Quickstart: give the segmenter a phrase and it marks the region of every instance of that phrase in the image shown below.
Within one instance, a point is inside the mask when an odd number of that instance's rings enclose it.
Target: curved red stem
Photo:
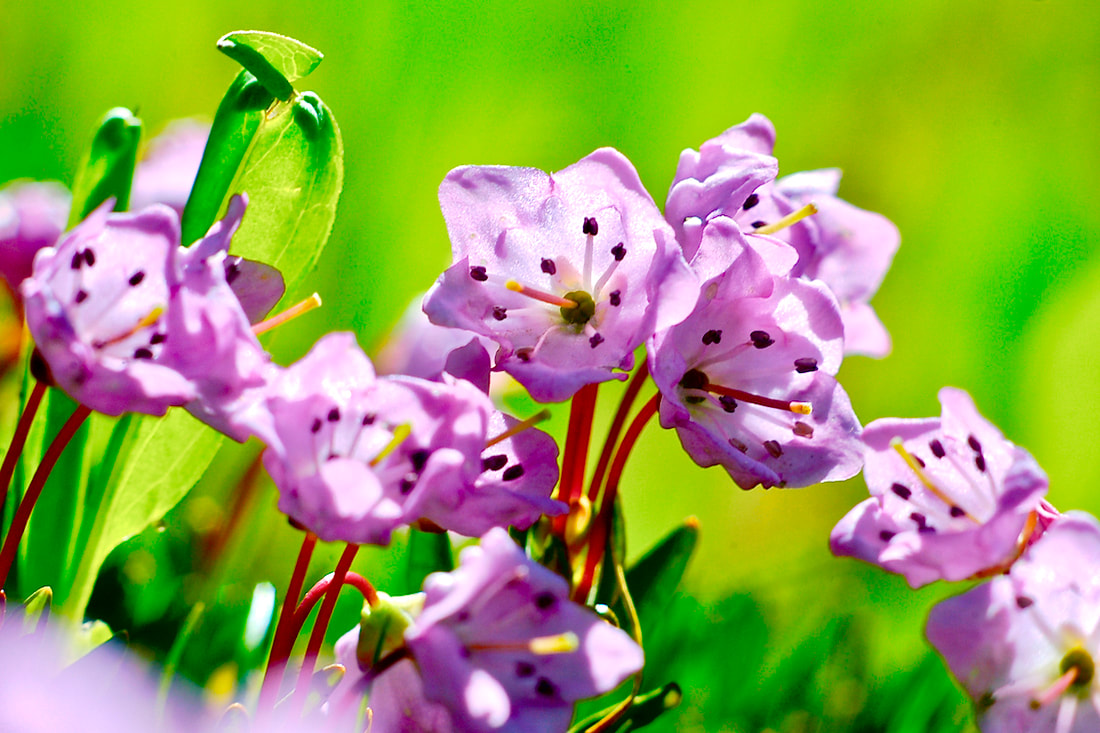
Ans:
[[[643,361],[629,383],[615,415],[606,440],[602,449],[588,492],[588,499],[595,504],[615,446],[630,410],[649,374],[648,361]]]
[[[588,384],[581,388],[574,397],[571,406],[570,416],[562,458],[562,467],[557,498],[572,507],[582,494],[585,469],[598,388],[598,384]],[[553,528],[556,534],[563,537],[569,514],[554,517]]]
[[[335,577],[329,576],[317,582],[305,595],[295,611],[295,627],[300,630],[304,624],[309,614],[331,585]],[[359,591],[370,606],[374,607],[378,605],[379,599],[373,585],[362,576],[356,573],[348,571],[345,576],[344,585],[353,587]]]
[[[358,549],[358,545],[349,543],[339,558],[331,580],[327,588],[310,637],[295,689],[295,698],[304,704],[306,695],[309,690],[309,684],[322,643],[341,588],[345,582],[348,571]]]
[[[15,430],[9,447],[0,470],[0,513],[2,513],[10,485],[18,459],[23,451],[28,433],[36,413],[47,388],[47,383],[36,380]]]
[[[260,693],[260,705],[265,708],[275,701],[270,698],[276,694],[280,684],[285,664],[290,652],[290,648],[284,649],[289,634],[291,649],[296,634],[291,635],[291,630],[295,617],[295,612],[304,582],[304,577],[318,538],[311,532],[307,531],[302,543],[289,584],[273,639],[266,670]]]
[[[42,491],[50,473],[73,436],[91,413],[91,409],[79,404],[59,431],[44,455],[29,484],[26,492],[17,508],[0,552],[0,588],[5,584],[33,508]]]
[[[586,601],[593,584],[596,569],[602,559],[618,489],[626,461],[642,430],[650,419],[658,412],[661,396],[658,392],[643,406],[630,425],[614,457],[599,512],[591,526],[584,570],[581,580],[573,591],[573,600],[582,603]]]

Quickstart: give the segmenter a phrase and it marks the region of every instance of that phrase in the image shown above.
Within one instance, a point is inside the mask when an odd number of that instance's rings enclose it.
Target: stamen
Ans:
[[[772,234],[792,225],[805,218],[818,212],[816,207],[813,203],[809,203],[797,210],[770,224],[755,227],[751,233],[762,234]]]
[[[497,436],[490,439],[486,444],[486,449],[495,445],[548,419],[551,415],[550,410],[545,409],[513,426]]]
[[[411,425],[407,423],[403,423],[394,427],[393,432],[393,436],[390,441],[375,458],[370,461],[369,465],[372,467],[376,466],[393,452],[402,442],[408,438],[411,433]]]
[[[900,438],[895,438],[890,442],[892,446],[927,489],[949,507],[958,507],[957,503],[951,499],[937,486],[929,478],[918,458],[905,449]],[[964,516],[980,525],[981,521],[963,509]]]
[[[97,349],[101,349],[107,346],[121,342],[143,329],[156,323],[164,313],[164,308],[159,305],[150,311],[146,316],[141,319],[130,329],[123,333],[106,340],[93,342],[93,347]]]
[[[1037,710],[1054,701],[1067,691],[1070,686],[1075,682],[1079,674],[1079,670],[1077,666],[1071,666],[1068,670],[1057,679],[1052,685],[1035,697],[1029,703],[1029,707],[1033,710]]]
[[[474,643],[466,646],[471,651],[525,651],[541,656],[574,652],[579,649],[580,643],[578,636],[571,631],[560,634],[533,638],[526,642],[504,642],[496,643],[490,642]]]
[[[574,308],[578,306],[577,302],[550,293],[525,286],[514,280],[509,280],[504,284],[507,289],[546,303],[564,308]]]
[[[703,389],[716,394],[728,396],[741,401],[766,407],[784,410],[797,414],[808,415],[812,414],[812,404],[808,402],[783,400],[760,396],[740,390],[726,387],[709,382]]]
[[[252,326],[252,330],[254,335],[258,336],[279,326],[291,320],[321,306],[322,302],[318,293],[313,293],[310,297],[304,300],[279,314],[262,322]]]

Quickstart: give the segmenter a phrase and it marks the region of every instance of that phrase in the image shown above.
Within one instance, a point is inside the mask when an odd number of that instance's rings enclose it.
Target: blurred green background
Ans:
[[[346,181],[334,231],[312,283],[326,305],[275,336],[271,347],[286,364],[329,329],[354,329],[365,347],[377,346],[406,304],[450,262],[435,190],[448,169],[467,163],[526,165],[559,170],[601,145],[615,146],[630,158],[660,205],[682,149],[699,144],[758,110],[776,123],[781,173],[831,165],[844,169],[841,196],[898,223],[902,247],[874,305],[894,337],[893,355],[879,361],[852,357],[840,374],[860,418],[938,415],[937,390],[945,384],[968,389],[985,415],[1036,456],[1051,477],[1050,499],[1060,508],[1100,512],[1100,393],[1100,257],[1092,253],[1100,215],[1092,200],[1100,187],[1100,13],[1092,3],[1049,0],[881,2],[503,2],[229,3],[201,0],[170,6],[128,0],[74,4],[5,2],[0,33],[0,182],[22,176],[68,182],[98,118],[109,106],[136,106],[152,133],[177,116],[211,117],[237,66],[213,46],[229,30],[252,28],[285,32],[323,50],[327,59],[306,83],[324,98],[341,124],[346,151]],[[739,721],[737,711],[713,706],[736,689],[760,691],[795,647],[841,636],[861,650],[853,662],[833,654],[830,676],[791,682],[821,690],[847,721],[868,700],[842,686],[857,678],[874,686],[927,657],[921,629],[929,605],[955,588],[910,592],[902,580],[829,555],[826,536],[835,522],[866,494],[861,480],[803,490],[740,492],[719,469],[696,470],[671,434],[650,428],[628,470],[624,492],[632,557],[689,514],[700,517],[703,540],[686,585],[697,607],[681,618],[709,618],[721,630],[707,643],[669,642],[668,658],[710,652],[715,669],[689,683],[680,725],[718,730],[808,730],[821,723],[788,714]],[[274,509],[274,492],[265,484],[253,510],[260,519],[232,540],[219,572],[245,590],[263,578],[284,585],[299,539]],[[192,524],[223,510],[219,482],[208,481],[181,512]],[[760,664],[720,639],[750,633],[746,612],[768,629]],[[256,447],[230,446],[218,460],[218,477],[231,476]],[[384,582],[391,570],[385,552],[364,550],[361,568]],[[314,562],[314,579],[330,569],[338,547]],[[615,387],[601,393],[603,420],[614,404]],[[552,425],[562,434],[567,410],[558,408]]]

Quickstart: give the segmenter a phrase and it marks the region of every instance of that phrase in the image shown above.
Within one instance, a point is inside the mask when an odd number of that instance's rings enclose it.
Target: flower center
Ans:
[[[719,403],[726,412],[734,412],[739,401],[764,407],[782,410],[803,415],[811,415],[812,407],[810,402],[777,399],[754,394],[749,392],[712,383],[704,372],[692,368],[681,377],[679,385],[682,389],[713,393],[719,395]],[[706,396],[697,394],[685,394],[682,399],[689,404],[698,404],[706,401]]]
[[[565,299],[575,304],[569,307],[563,305],[560,309],[561,316],[567,323],[580,327],[588,323],[595,313],[596,304],[591,295],[583,290],[575,290],[565,294]]]
[[[1072,669],[1076,670],[1075,678],[1070,685],[1070,689],[1081,690],[1089,685],[1095,674],[1095,664],[1090,654],[1081,647],[1075,647],[1068,652],[1060,662],[1059,669],[1063,674],[1067,673]]]

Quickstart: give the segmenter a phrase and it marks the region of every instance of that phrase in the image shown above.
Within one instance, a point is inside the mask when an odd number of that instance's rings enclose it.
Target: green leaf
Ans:
[[[268,109],[276,99],[249,71],[241,71],[230,86],[217,110],[198,173],[182,217],[182,241],[189,245],[203,236],[218,217],[228,196],[230,187],[247,155]]]
[[[24,603],[23,627],[26,633],[33,632],[39,624],[47,620],[51,609],[52,591],[50,587],[44,586],[28,596]]]
[[[698,541],[699,533],[697,519],[690,518],[653,547],[631,567],[626,572],[627,586],[630,590],[642,627],[643,639],[647,638],[662,617],[682,578]]]
[[[418,592],[421,588],[424,580],[430,573],[439,571],[448,572],[455,569],[453,551],[449,535],[445,532],[433,533],[410,529],[406,560],[406,590],[410,593]]]
[[[683,699],[682,690],[676,682],[671,682],[661,687],[635,697],[628,710],[619,717],[609,730],[621,733],[640,729],[653,722],[661,715],[677,707]],[[618,705],[612,705],[604,710],[589,716],[570,727],[570,733],[582,733],[605,718]]]
[[[72,580],[66,596],[59,603],[59,610],[71,618],[81,618],[90,596],[98,570],[112,549],[162,516],[182,499],[201,476],[224,439],[222,435],[201,424],[182,409],[172,409],[164,418],[132,416],[132,425],[124,425],[125,418],[118,422],[119,429],[111,434],[110,449],[104,451],[106,461],[88,483],[97,489],[88,509],[83,512],[79,533],[74,533],[76,541],[70,551]]]
[[[233,240],[232,249],[235,254],[272,265],[284,273],[288,295],[309,274],[330,234],[343,181],[343,148],[339,130],[331,112],[318,96],[310,92],[300,93],[290,104],[281,104],[265,117],[231,192],[247,193],[250,200],[249,208]]]
[[[273,95],[286,102],[295,92],[291,83],[310,74],[321,62],[323,55],[317,50],[295,39],[269,32],[257,31],[236,31],[222,37],[217,43],[218,49],[239,63],[256,77]]]
[[[126,108],[114,108],[106,113],[93,137],[92,142],[80,166],[72,188],[72,203],[68,225],[72,226],[81,221],[92,211],[113,196],[116,200],[113,210],[124,211],[128,206],[131,186],[142,129],[142,122]]]

